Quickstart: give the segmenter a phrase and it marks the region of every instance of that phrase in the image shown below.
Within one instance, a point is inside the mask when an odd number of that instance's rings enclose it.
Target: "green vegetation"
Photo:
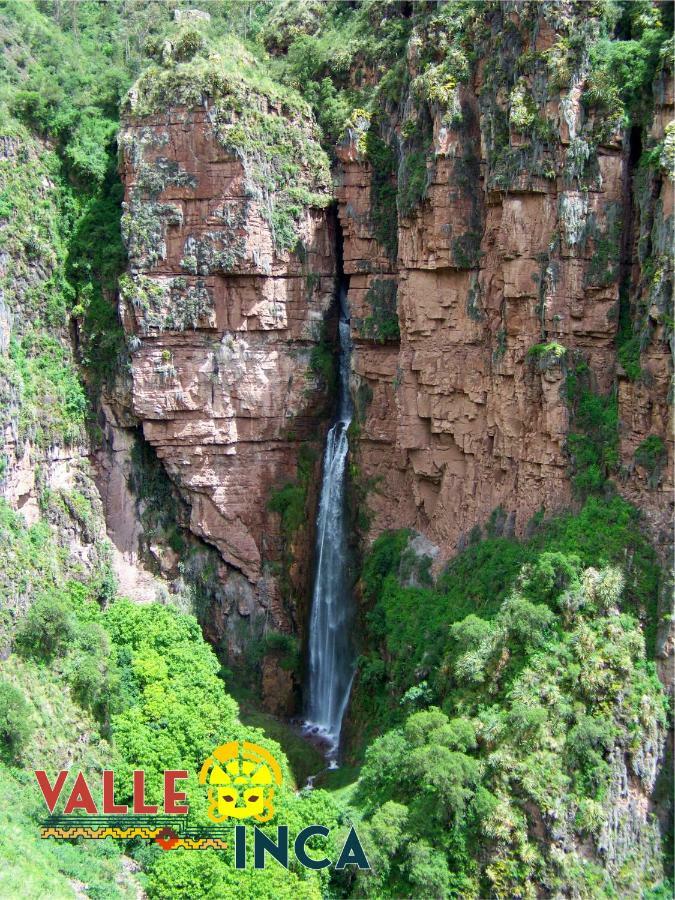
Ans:
[[[573,468],[572,482],[576,492],[582,497],[605,490],[609,476],[615,471],[618,464],[618,398],[614,389],[607,398],[595,393],[590,384],[590,370],[584,359],[577,354],[572,366],[568,367],[566,379],[566,393],[571,415],[570,429],[567,439],[567,447],[571,456]]]
[[[427,156],[425,152],[418,150],[404,154],[401,167],[399,187],[397,195],[397,204],[400,215],[404,217],[409,216],[424,198],[428,187],[429,175],[427,167]]]
[[[446,694],[442,664],[448,641],[448,626],[473,613],[491,620],[509,593],[516,587],[523,566],[538,564],[525,597],[542,599],[541,585],[551,578],[557,583],[555,556],[576,556],[575,567],[621,564],[629,552],[632,561],[626,571],[625,603],[632,614],[639,616],[647,628],[649,649],[652,653],[659,581],[659,569],[656,555],[640,531],[639,514],[617,496],[610,501],[589,499],[579,515],[569,515],[551,520],[525,542],[503,537],[504,517],[496,515],[488,530],[492,536],[474,543],[452,561],[433,587],[400,587],[405,574],[405,553],[409,539],[408,531],[383,534],[375,542],[362,570],[363,594],[371,606],[366,618],[373,645],[385,641],[387,665],[383,664],[378,650],[362,660],[360,681],[368,683],[359,699],[369,723],[396,721],[400,714],[398,701],[419,678],[427,678],[435,699],[441,704]],[[420,608],[425,610],[424,618],[417,615]]]
[[[356,323],[356,326],[363,337],[378,343],[384,343],[390,341],[397,341],[400,337],[400,333],[397,306],[397,282],[393,279],[373,279],[365,295],[365,302],[370,306],[372,313]]]
[[[207,96],[214,107],[211,117],[215,133],[222,146],[242,161],[249,195],[258,202],[261,213],[271,228],[275,245],[279,251],[295,250],[299,234],[299,223],[305,207],[324,207],[330,201],[330,178],[327,158],[317,141],[309,106],[295,91],[270,79],[267,68],[261,64],[233,38],[224,39],[218,48],[209,43],[209,26],[203,26],[203,35],[191,29],[190,53],[184,52],[186,33],[179,34],[163,44],[155,62],[146,69],[136,83],[129,109],[138,116],[176,105],[199,106]],[[147,184],[137,183],[137,194],[132,200],[127,228],[129,239],[142,245],[146,262],[152,259],[162,238],[162,218],[173,215],[173,210],[155,202],[159,190],[166,180],[167,172],[160,173],[155,165]],[[229,252],[227,246],[214,254],[213,248],[195,248],[199,275],[218,268],[231,268],[242,248]],[[140,233],[139,211],[145,213],[147,221]],[[208,256],[200,265],[199,254]],[[185,269],[192,271],[186,256]],[[126,152],[143,148],[126,147]]]
[[[371,215],[373,226],[373,234],[392,260],[396,258],[398,247],[398,233],[396,211],[397,191],[395,176],[397,162],[394,150],[380,137],[377,127],[377,120],[373,119],[364,137],[365,155],[372,168],[371,193]]]
[[[21,690],[8,682],[0,679],[0,751],[7,761],[16,762],[20,760],[23,752],[33,733],[33,727],[28,718],[29,714],[29,707]]]
[[[283,529],[286,534],[293,534],[306,522],[306,500],[307,484],[304,482],[299,484],[293,484],[289,483],[273,493],[267,507],[272,511],[280,514]]]
[[[640,443],[635,452],[635,463],[647,471],[650,487],[656,487],[660,480],[660,476],[663,469],[667,462],[668,457],[666,445],[661,437],[657,435],[651,435]]]
[[[642,772],[646,791],[654,784],[636,759],[665,737],[666,701],[651,662],[660,574],[655,553],[641,534],[638,513],[618,497],[609,502],[589,499],[579,515],[566,515],[545,523],[525,542],[498,536],[506,515],[493,515],[488,531],[494,536],[474,544],[454,559],[432,587],[405,587],[410,532],[386,533],[377,539],[363,566],[362,587],[368,603],[367,632],[372,651],[361,659],[353,704],[360,735],[386,731],[366,748],[364,765],[350,802],[356,808],[374,873],[358,877],[355,895],[408,896],[432,883],[438,896],[530,896],[528,883],[544,881],[560,891],[605,896],[635,892],[660,883],[662,866],[655,849],[644,871],[631,865],[630,850],[611,875],[595,863],[581,864],[582,844],[605,839],[624,752]],[[554,808],[566,836],[564,853],[553,853],[547,825]],[[655,840],[654,824],[647,823],[645,833]],[[419,683],[414,698],[408,687]],[[410,715],[410,704],[422,709]]]
[[[290,482],[272,493],[267,507],[280,515],[283,533],[290,541],[294,535],[307,521],[307,492],[316,466],[316,454],[311,446],[303,445],[298,455],[297,478],[295,483]]]
[[[207,851],[209,880],[203,880],[201,855],[181,851],[166,855],[153,845],[118,842],[61,843],[40,841],[37,821],[45,815],[31,772],[45,766],[50,772],[69,765],[85,771],[94,785],[101,769],[115,767],[119,801],[131,800],[131,770],[145,768],[149,803],[159,798],[165,768],[187,768],[191,773],[187,788],[195,821],[204,821],[206,799],[197,782],[197,772],[213,747],[229,739],[248,739],[267,747],[282,763],[286,779],[277,797],[279,813],[293,834],[309,823],[323,822],[336,831],[337,811],[324,791],[296,795],[295,779],[279,746],[260,730],[240,723],[236,702],[226,693],[218,660],[203,638],[195,617],[156,603],[140,606],[119,598],[102,611],[96,580],[64,579],[63,556],[51,528],[44,523],[27,529],[21,519],[0,505],[5,538],[0,553],[3,572],[15,566],[19,555],[25,580],[22,599],[29,607],[18,611],[15,624],[3,618],[3,636],[13,650],[4,661],[0,689],[0,775],[4,784],[0,815],[3,831],[0,854],[17,865],[4,866],[0,881],[0,893],[27,896],[19,885],[22,878],[36,897],[48,890],[56,896],[69,896],[68,878],[87,883],[89,896],[103,899],[134,896],[138,885],[120,869],[122,850],[142,864],[142,882],[150,897],[182,897],[189,883],[191,897],[210,897],[214,881],[226,893],[248,882],[251,896],[320,897],[321,876],[297,866],[282,877],[276,869],[237,875],[219,853]],[[269,644],[278,652],[288,651],[283,635],[270,636]]]
[[[382,3],[378,0],[356,5],[330,1],[325,3],[281,3],[263,27],[263,44],[276,56],[272,62],[276,76],[300,91],[311,105],[322,132],[324,145],[331,150],[344,136],[345,130],[355,110],[367,107],[377,109],[377,94],[399,100],[402,82],[405,78],[400,62],[413,25],[411,19],[400,15],[397,4]],[[374,88],[368,73],[376,74],[379,85]]]
[[[330,398],[334,397],[337,384],[337,377],[335,351],[335,345],[330,339],[325,325],[322,326],[319,342],[311,348],[309,363],[309,371],[316,377],[321,379],[327,396],[327,401],[330,402]]]
[[[139,500],[145,541],[180,554],[175,596],[142,607],[117,596],[96,493],[84,468],[69,488],[50,486],[36,470],[41,520],[31,526],[0,502],[0,895],[40,897],[134,898],[140,886],[150,898],[489,897],[665,897],[655,824],[632,815],[617,786],[630,783],[636,803],[652,794],[666,728],[666,705],[653,665],[661,577],[656,554],[642,534],[639,513],[613,493],[610,479],[618,469],[617,393],[599,396],[586,361],[553,340],[531,346],[526,361],[536,371],[562,367],[571,422],[568,443],[574,488],[584,506],[547,521],[536,515],[524,539],[513,539],[513,516],[500,507],[462,539],[464,549],[434,580],[431,557],[416,553],[409,532],[384,533],[375,541],[363,565],[364,640],[350,716],[353,755],[363,766],[321,776],[332,793],[294,790],[323,763],[284,723],[254,709],[263,657],[294,673],[301,667],[298,639],[269,627],[263,615],[239,622],[249,688],[231,690],[232,676],[204,641],[192,608],[201,619],[219,594],[218,556],[186,535],[187,511],[146,443],[137,443],[129,486]],[[647,378],[639,363],[655,322],[670,334],[670,243],[654,188],[672,160],[672,132],[657,146],[647,137],[654,76],[667,65],[673,12],[663,3],[594,3],[585,17],[546,7],[558,39],[547,50],[523,52],[526,32],[539,26],[531,5],[523,8],[521,29],[500,5],[271,0],[206,2],[210,23],[171,21],[191,3],[56,2],[0,0],[0,30],[6,63],[0,76],[0,289],[12,321],[11,339],[0,357],[0,430],[42,450],[83,444],[98,390],[124,373],[129,354],[115,310],[117,288],[145,331],[194,329],[214,311],[205,276],[233,270],[244,254],[241,214],[222,209],[222,239],[201,234],[186,245],[180,276],[162,286],[137,272],[120,279],[129,259],[133,269],[159,260],[166,227],[180,223],[181,210],[158,199],[166,185],[190,186],[188,173],[130,136],[119,149],[137,162],[138,182],[123,216],[116,141],[121,103],[138,114],[210,98],[212,126],[224,150],[242,160],[246,195],[257,203],[280,252],[297,251],[306,206],[325,207],[332,194],[327,152],[347,136],[372,169],[370,218],[375,237],[391,261],[398,255],[398,218],[414,215],[433,177],[432,122],[439,123],[456,147],[451,202],[471,203],[469,223],[447,234],[454,267],[473,269],[479,263],[482,228],[473,108],[462,99],[477,56],[485,55],[478,106],[487,155],[486,188],[504,190],[557,175],[545,106],[590,62],[579,133],[569,139],[559,211],[564,239],[592,260],[583,288],[607,288],[619,277],[620,209],[610,206],[605,222],[588,213],[587,189],[600,190],[597,150],[623,122],[643,129],[646,148],[635,181],[640,216],[638,301],[621,292],[617,353],[629,379]],[[277,819],[295,832],[310,822],[343,829],[356,822],[374,870],[369,874],[269,870],[236,874],[223,854],[175,852],[140,843],[40,841],[37,827],[44,810],[31,773],[37,766],[80,768],[90,776],[115,767],[120,799],[129,799],[131,769],[146,769],[150,801],[158,797],[163,769],[188,767],[196,822],[205,819],[195,772],[216,743],[234,738],[252,738],[281,758],[285,775]],[[296,478],[278,487],[268,499],[283,541],[281,589],[301,617],[303,598],[292,578],[292,549],[305,525],[317,457],[309,444],[300,451]],[[359,325],[364,337],[380,342],[399,340],[396,287],[381,260],[365,299],[372,312]],[[656,488],[667,460],[665,441],[652,433],[635,450],[634,461]],[[309,373],[335,393],[335,352],[325,333],[309,354]],[[357,529],[368,528],[367,494],[377,486],[351,466],[350,495]],[[473,274],[465,308],[473,321],[483,321],[488,310]],[[356,438],[373,391],[363,381],[349,438]],[[555,266],[550,250],[542,264],[539,313]],[[174,369],[167,350],[157,373],[166,379]],[[70,548],[74,530],[87,547],[85,557]],[[497,331],[495,357],[506,349],[506,330]],[[141,867],[131,876],[122,853]],[[0,445],[0,479],[9,459]]]
[[[295,557],[300,548],[310,543],[312,512],[310,504],[310,490],[317,477],[319,454],[318,444],[306,442],[300,445],[297,461],[296,479],[273,491],[268,502],[268,510],[279,515],[281,528],[281,563],[275,566],[281,590],[285,598],[297,609],[305,609],[307,585],[302,565],[299,572]],[[294,672],[299,679],[301,670],[300,648],[297,637],[278,633],[260,625],[256,638],[247,640],[247,654],[254,673],[258,679],[261,673],[260,663],[265,655],[270,655],[277,660],[281,668]]]
[[[535,364],[539,371],[544,371],[556,365],[562,364],[567,354],[567,349],[556,342],[549,342],[534,345],[528,349],[526,356],[527,360]]]
[[[609,34],[593,45],[591,52],[591,70],[588,87],[583,100],[589,105],[598,107],[604,114],[600,126],[600,140],[609,135],[624,118],[634,124],[646,125],[652,106],[651,87],[657,70],[673,51],[668,45],[669,30],[672,36],[672,9],[642,0],[634,2],[619,2],[608,5],[609,17],[604,21],[607,31],[614,31],[611,40]]]
[[[617,333],[617,357],[629,380],[636,381],[641,377],[642,373],[640,362],[641,339],[639,334],[634,333],[626,289],[621,290],[619,305],[619,325]]]
[[[88,381],[93,391],[114,374],[123,344],[113,301],[114,283],[125,262],[119,230],[121,187],[117,176],[114,138],[120,93],[130,76],[113,67],[90,30],[104,27],[95,3],[78,4],[84,31],[77,37],[29,4],[9,1],[0,6],[0,29],[3,35],[7,63],[0,80],[0,128],[10,150],[0,162],[0,207],[5,226],[0,231],[0,248],[6,261],[0,284],[14,320],[13,339],[9,355],[0,358],[0,390],[3,418],[18,422],[20,438],[40,445],[82,443],[89,404],[75,364],[68,326],[79,335],[79,359],[88,366]]]
[[[56,444],[70,445],[83,440],[85,421],[88,409],[87,399],[83,387],[73,363],[70,351],[57,339],[44,332],[28,331],[21,340],[12,339],[8,357],[0,358],[0,370],[15,388],[20,409],[18,413],[19,435],[22,441],[29,440],[43,448]]]

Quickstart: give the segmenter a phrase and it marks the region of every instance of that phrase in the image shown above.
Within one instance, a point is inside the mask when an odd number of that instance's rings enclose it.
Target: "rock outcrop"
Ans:
[[[280,516],[268,508],[275,491],[296,481],[299,448],[314,444],[316,465],[320,462],[322,425],[329,410],[322,364],[324,325],[335,293],[335,228],[326,207],[329,199],[326,157],[314,138],[311,114],[237,80],[204,87],[202,107],[170,99],[152,115],[142,111],[154,86],[147,79],[136,88],[121,138],[125,204],[124,227],[131,269],[121,288],[121,312],[131,351],[132,411],[189,508],[189,530],[217,548],[223,560],[222,607],[207,615],[207,632],[215,641],[237,650],[236,620],[264,617],[268,626],[283,631],[300,630],[303,618],[285,603],[279,589],[283,546],[293,536],[281,534]],[[310,566],[299,566],[305,579]]]
[[[539,7],[535,19],[504,3],[485,15],[483,31],[476,30],[479,64],[463,82],[425,93],[419,53],[433,37],[422,30],[408,43],[408,93],[374,117],[356,116],[338,152],[341,163],[337,192],[354,329],[355,392],[360,399],[361,427],[356,455],[363,483],[378,485],[366,500],[373,514],[369,536],[391,527],[413,526],[441,547],[440,563],[499,507],[506,532],[524,533],[532,516],[543,508],[548,514],[573,502],[573,477],[578,474],[568,436],[583,429],[575,417],[585,391],[602,396],[608,406],[618,402],[619,455],[610,468],[619,490],[645,510],[654,537],[662,538],[672,511],[672,447],[668,393],[672,375],[667,312],[673,273],[667,250],[672,236],[672,183],[660,166],[638,173],[632,134],[602,108],[583,101],[589,67],[587,51],[571,51],[573,29],[585,29],[588,45],[595,37],[593,17],[575,17],[569,4]],[[627,374],[616,359],[622,316],[644,316],[639,371]],[[672,80],[661,74],[651,138],[656,146],[672,116]],[[398,221],[383,229],[380,205],[385,189],[397,194]],[[647,438],[657,449],[657,471],[647,471],[639,447]],[[653,252],[658,258],[657,274],[642,269]],[[637,261],[631,274],[622,263],[622,252]],[[564,79],[555,67],[563,55]]]
[[[534,515],[555,512],[609,483],[640,506],[658,543],[672,512],[668,298],[672,289],[671,77],[665,66],[657,77],[653,125],[645,148],[595,83],[589,49],[600,37],[599,19],[569,3],[517,6],[505,3],[466,16],[462,27],[421,15],[408,42],[399,96],[389,89],[374,113],[355,109],[333,171],[342,241],[325,209],[331,194],[324,155],[316,140],[311,114],[295,96],[252,78],[247,54],[175,63],[181,38],[163,48],[163,63],[146,72],[131,93],[121,141],[126,192],[125,233],[131,263],[120,304],[132,354],[133,412],[190,509],[190,529],[219,550],[231,580],[226,608],[211,611],[212,631],[221,639],[231,609],[244,617],[263,613],[280,630],[302,630],[303,614],[281,596],[301,595],[311,573],[311,527],[304,531],[291,566],[284,549],[294,542],[268,507],[274,491],[297,480],[299,447],[320,436],[327,409],[321,375],[321,329],[333,296],[338,257],[348,280],[354,344],[352,385],[357,413],[352,446],[357,493],[369,510],[366,542],[387,528],[412,527],[438,548],[437,568],[491,519],[491,533],[525,534]],[[477,62],[467,62],[462,28],[470,29]],[[314,501],[304,480],[307,521]],[[367,68],[359,77],[378,82]]]

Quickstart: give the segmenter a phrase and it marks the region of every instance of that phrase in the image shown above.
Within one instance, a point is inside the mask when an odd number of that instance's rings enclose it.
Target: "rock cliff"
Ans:
[[[294,537],[268,504],[283,485],[299,485],[301,506],[310,524],[318,462],[300,478],[298,451],[309,441],[319,451],[330,366],[323,327],[334,293],[337,264],[348,279],[354,349],[352,386],[358,415],[352,430],[353,474],[366,544],[386,528],[412,527],[436,545],[438,567],[490,521],[491,533],[524,534],[533,517],[566,508],[586,493],[617,489],[643,509],[653,537],[665,545],[671,512],[670,321],[672,206],[672,77],[665,59],[653,88],[654,107],[649,128],[630,127],[593,54],[601,39],[600,12],[569,4],[494,4],[456,14],[419,15],[391,72],[353,61],[347,81],[365,83],[379,102],[354,110],[335,152],[333,179],[341,235],[326,208],[332,194],[326,162],[309,109],[294,93],[265,78],[241,48],[203,58],[180,34],[130,92],[121,140],[129,273],[122,286],[121,310],[131,352],[133,413],[189,507],[189,528],[222,554],[228,599],[205,620],[214,640],[223,638],[230,609],[245,617],[262,613],[280,630],[302,630],[304,612],[282,595],[303,596],[311,570],[311,524],[295,536],[295,563],[287,550]]]
[[[593,17],[578,17],[571,4],[541,5],[538,10],[503,3],[488,10],[474,26],[476,65],[437,84],[420,57],[440,39],[432,24],[418,26],[408,44],[405,84],[400,97],[375,114],[356,114],[338,151],[341,162],[337,191],[354,323],[354,372],[362,419],[356,453],[364,483],[378,483],[366,501],[373,513],[369,536],[391,527],[416,527],[440,546],[442,561],[497,510],[506,532],[523,534],[532,516],[571,504],[582,466],[569,435],[584,430],[579,400],[592,393],[617,406],[618,437],[605,462],[619,490],[645,510],[654,535],[666,541],[672,494],[669,386],[672,375],[668,310],[673,268],[665,248],[672,233],[672,183],[662,159],[638,167],[637,129],[627,129],[600,103],[588,102],[589,52],[598,33]],[[648,147],[662,148],[667,125],[672,119],[672,76],[660,74]],[[639,361],[631,370],[621,365],[622,318],[640,331]],[[387,191],[397,196],[398,218],[383,225],[380,208]]]
[[[166,69],[147,73],[132,93],[121,139],[125,201],[123,225],[131,265],[121,289],[121,313],[131,352],[131,410],[189,508],[189,530],[217,548],[222,558],[220,602],[205,617],[207,635],[238,653],[241,649],[235,621],[264,617],[268,627],[287,632],[302,629],[304,610],[297,612],[279,590],[285,541],[278,513],[269,509],[276,491],[297,483],[299,452],[312,447],[312,473],[319,466],[322,429],[329,406],[326,389],[331,366],[325,324],[335,293],[335,228],[327,207],[330,198],[327,159],[315,139],[311,113],[296,97],[293,104],[264,83],[257,86],[211,60],[203,77],[217,80],[199,85],[201,74],[183,66],[184,83],[199,94],[187,103],[178,84],[163,85]],[[301,543],[294,570],[285,574],[306,594],[310,538]],[[312,493],[305,483],[299,505],[310,521]],[[154,93],[162,90],[160,105]]]

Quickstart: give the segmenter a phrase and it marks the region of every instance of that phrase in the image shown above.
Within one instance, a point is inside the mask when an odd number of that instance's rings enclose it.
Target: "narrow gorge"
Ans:
[[[673,255],[675,135],[672,4],[648,0],[485,0],[205,0],[201,2],[1,0],[0,20],[6,63],[0,90],[0,774],[8,786],[0,818],[27,850],[0,878],[1,895],[179,898],[261,897],[664,898],[672,895],[673,813]],[[371,869],[234,868],[225,852],[172,850],[122,840],[99,852],[95,841],[55,848],[39,838],[33,769],[118,770],[119,802],[130,802],[134,769],[145,768],[149,802],[158,802],[164,769],[187,770],[189,791],[213,748],[234,739],[260,745],[279,761],[277,811],[261,828],[326,826],[313,851],[332,858],[351,825],[357,830]]]

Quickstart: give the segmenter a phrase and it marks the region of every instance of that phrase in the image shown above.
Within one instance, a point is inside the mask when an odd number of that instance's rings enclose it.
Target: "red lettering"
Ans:
[[[81,771],[78,775],[64,810],[64,814],[70,814],[76,809],[81,809],[90,814],[97,814],[97,809],[92,796],[82,772]]]
[[[68,772],[65,770],[60,771],[53,787],[50,784],[47,776],[44,770],[35,771],[35,775],[44,799],[50,813],[53,813],[67,776]]]
[[[158,806],[154,805],[147,805],[145,802],[145,773],[141,770],[135,770],[133,776],[133,812],[136,814],[153,814],[158,812]]]
[[[102,778],[103,796],[103,814],[126,814],[128,811],[128,805],[115,804],[114,789],[114,772],[111,770],[104,770]]]
[[[179,779],[186,779],[189,773],[185,770],[168,770],[164,772],[164,811],[168,814],[187,814],[190,808],[186,805],[176,805],[178,801],[183,801],[187,799],[187,795],[183,792],[177,792],[175,789],[175,781]]]

